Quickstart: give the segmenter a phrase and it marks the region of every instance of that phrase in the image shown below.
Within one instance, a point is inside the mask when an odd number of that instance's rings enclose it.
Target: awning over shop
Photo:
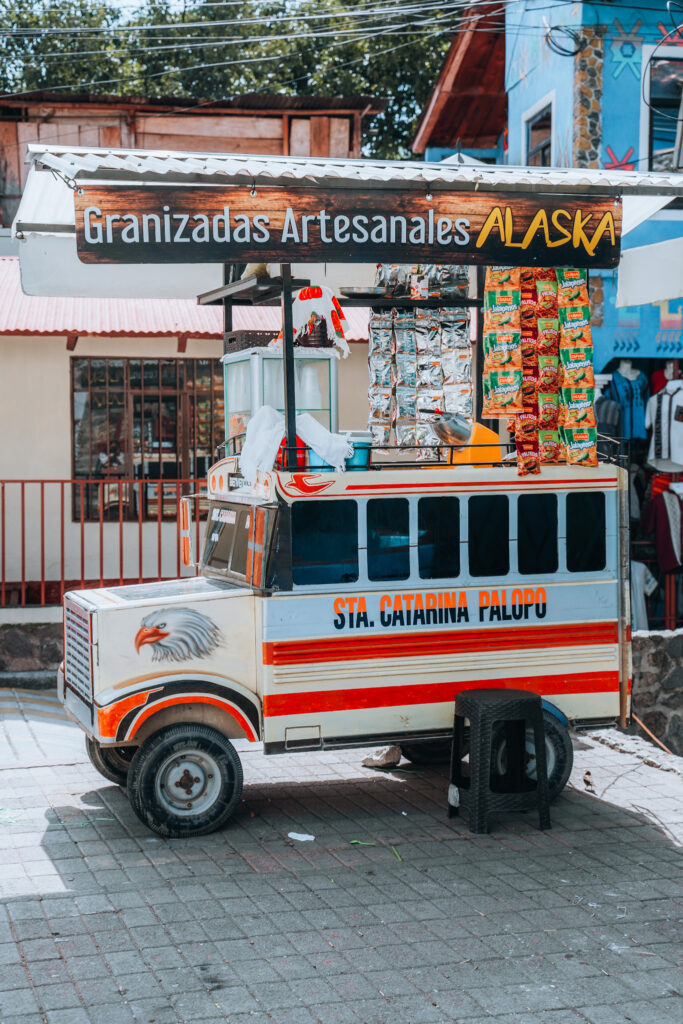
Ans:
[[[628,171],[407,162],[134,151],[32,145],[29,149],[30,173],[13,229],[20,243],[22,286],[28,294],[189,298],[223,285],[221,263],[163,264],[81,263],[76,252],[74,190],[80,186],[189,187],[263,186],[310,187],[331,190],[345,189],[371,196],[373,189],[429,196],[441,192],[495,193],[570,201],[578,196],[625,198],[627,213],[629,197],[664,195],[673,197],[683,195],[683,174]],[[344,274],[343,283],[356,283],[349,273]],[[326,281],[335,285],[334,275]]]
[[[683,237],[646,245],[623,251],[619,268],[616,307],[636,306],[683,298]]]

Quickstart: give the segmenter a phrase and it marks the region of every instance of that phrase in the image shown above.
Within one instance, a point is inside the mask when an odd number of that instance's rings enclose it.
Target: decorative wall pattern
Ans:
[[[643,21],[639,18],[635,21],[630,30],[625,30],[617,18],[614,22],[612,40],[610,46],[612,69],[612,77],[617,78],[626,70],[630,71],[636,79],[640,80],[640,73],[643,37],[639,32]]]

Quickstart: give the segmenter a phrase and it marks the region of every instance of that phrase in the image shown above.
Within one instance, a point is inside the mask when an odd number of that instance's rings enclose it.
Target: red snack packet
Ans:
[[[557,463],[560,458],[560,447],[559,434],[557,430],[540,430],[538,435],[539,453],[540,463]]]
[[[533,413],[527,412],[523,412],[516,417],[515,426],[515,440],[522,442],[533,441],[536,437],[538,428],[537,417]]]
[[[521,341],[521,351],[522,365],[523,369],[536,369],[538,363],[536,338],[533,336],[522,336]]]
[[[530,441],[516,442],[517,466],[518,475],[521,476],[532,474],[538,474],[540,471],[540,465],[538,439]]]
[[[532,413],[536,416],[537,410],[538,376],[536,371],[524,371],[521,391],[523,411]]]

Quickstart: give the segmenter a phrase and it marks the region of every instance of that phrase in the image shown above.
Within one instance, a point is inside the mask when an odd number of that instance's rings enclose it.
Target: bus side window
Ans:
[[[558,567],[558,509],[557,496],[553,494],[529,494],[520,496],[518,500],[517,532],[518,546],[518,566],[520,574],[531,575],[557,572]]]
[[[567,568],[569,572],[592,572],[604,569],[606,564],[606,517],[604,492],[592,492],[568,493],[566,501],[566,536]]]
[[[409,501],[403,498],[370,499],[367,504],[367,552],[368,578],[374,581],[378,580],[385,581],[408,579],[410,571]]]
[[[294,584],[307,585],[351,582],[358,579],[358,504],[352,500],[318,500],[297,501],[292,504],[292,577]]]
[[[459,497],[429,497],[418,499],[418,558],[420,579],[440,579],[457,577],[460,572],[460,508]]]
[[[470,497],[468,508],[468,535],[469,569],[470,575],[474,577],[493,577],[506,575],[509,571],[509,508],[508,497],[503,495],[485,495]]]

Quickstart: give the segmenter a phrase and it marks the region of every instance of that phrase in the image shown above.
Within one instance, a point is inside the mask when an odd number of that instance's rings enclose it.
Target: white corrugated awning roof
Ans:
[[[683,195],[683,174],[595,169],[522,167],[502,165],[476,165],[447,162],[390,161],[234,154],[209,154],[162,151],[114,150],[37,145],[29,145],[27,160],[36,167],[55,170],[76,181],[121,183],[162,182],[229,184],[255,180],[264,184],[290,184],[294,181],[333,187],[360,185],[364,187],[419,188],[427,184],[453,187],[557,193],[607,194],[629,192],[633,194],[667,193],[673,195]]]

